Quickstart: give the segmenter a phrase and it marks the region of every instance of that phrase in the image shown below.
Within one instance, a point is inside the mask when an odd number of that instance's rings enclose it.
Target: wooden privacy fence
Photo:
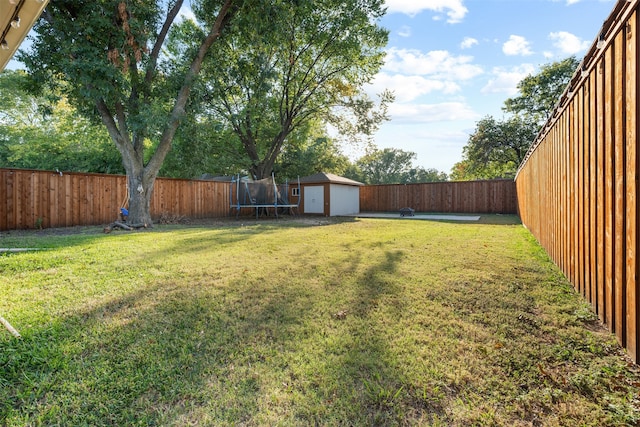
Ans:
[[[10,169],[0,169],[0,230],[59,227],[106,224],[118,219],[119,209],[127,203],[126,177],[121,175],[109,175]],[[360,187],[360,211],[396,211],[403,207],[410,207],[422,212],[516,213],[516,193],[514,180],[495,180],[490,181],[430,183],[399,185],[377,185]],[[164,213],[191,218],[212,218],[229,216],[229,182],[157,178],[151,202],[152,218],[157,218]]]
[[[126,177],[121,175],[111,175],[6,169],[0,169],[0,230],[58,227],[82,225],[93,225],[109,223],[118,218],[120,208],[127,203]],[[228,183],[220,182],[158,178],[155,183],[151,203],[151,213],[153,218],[157,218],[164,213],[192,218],[219,217],[225,216],[229,214]]]
[[[409,207],[421,212],[476,213],[516,213],[517,209],[516,194],[516,188],[513,180],[489,180],[485,181],[449,182],[410,184],[373,185],[360,187],[360,211],[396,211],[404,207]]]
[[[523,222],[536,237],[575,287],[592,305],[595,311],[633,358],[638,363],[638,241],[638,181],[639,155],[637,143],[638,119],[637,99],[638,95],[638,1],[620,0],[605,23],[597,41],[587,54],[550,119],[529,152],[516,177],[519,213]]]

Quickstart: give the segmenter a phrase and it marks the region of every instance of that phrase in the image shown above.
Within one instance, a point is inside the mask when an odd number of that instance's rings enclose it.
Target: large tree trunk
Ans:
[[[251,166],[250,172],[253,177],[258,180],[270,177],[273,170],[273,162],[270,163],[265,160]]]
[[[138,136],[131,137],[124,106],[116,102],[115,111],[111,111],[103,99],[96,100],[96,106],[111,137],[122,156],[124,168],[126,172],[129,195],[128,218],[128,223],[141,224],[151,227],[153,223],[151,216],[151,199],[156,177],[171,147],[172,141],[180,122],[185,114],[185,109],[191,89],[201,69],[204,58],[213,43],[218,39],[223,28],[231,18],[236,10],[235,0],[225,0],[208,35],[202,43],[186,74],[182,85],[176,98],[172,112],[168,119],[156,150],[147,164],[144,163],[144,129],[138,132]],[[149,71],[145,78],[146,84],[150,84],[155,73]],[[137,105],[140,100],[132,96],[129,102]],[[177,10],[171,13],[170,21],[177,15]],[[154,55],[158,54],[159,50],[154,47]],[[166,32],[163,28],[163,37],[169,29],[166,25]],[[159,40],[156,46],[162,45]],[[130,108],[131,112],[138,108]],[[179,2],[174,8],[178,8]],[[137,93],[143,93],[140,89]]]
[[[291,125],[290,120],[283,124],[283,130],[274,138],[264,159],[259,159],[257,152],[257,141],[247,138],[243,142],[248,154],[252,161],[250,172],[255,179],[262,179],[270,177],[273,171],[275,163],[283,145],[284,141],[291,131]]]
[[[129,190],[129,203],[128,207],[129,215],[127,222],[138,224],[144,224],[147,226],[151,227],[153,223],[151,216],[151,200],[155,179],[151,180],[145,180],[144,175],[128,174],[127,177],[127,182]]]

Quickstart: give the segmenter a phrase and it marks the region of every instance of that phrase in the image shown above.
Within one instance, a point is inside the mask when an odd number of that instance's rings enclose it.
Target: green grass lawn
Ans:
[[[529,234],[513,220],[490,218],[480,223],[457,223],[368,219],[307,222],[289,220],[231,221],[209,226],[158,226],[154,231],[101,233],[99,227],[78,232],[2,232],[1,247],[40,247],[48,250],[0,255],[0,312],[23,336],[18,340],[0,328],[0,426],[281,425],[578,426],[635,425],[638,421],[638,372]]]

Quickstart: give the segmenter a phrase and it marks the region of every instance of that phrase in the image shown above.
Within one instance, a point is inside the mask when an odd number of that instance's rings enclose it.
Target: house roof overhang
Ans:
[[[4,69],[15,53],[26,36],[37,20],[48,3],[48,0],[0,0],[0,29],[2,32],[0,51],[0,72]]]

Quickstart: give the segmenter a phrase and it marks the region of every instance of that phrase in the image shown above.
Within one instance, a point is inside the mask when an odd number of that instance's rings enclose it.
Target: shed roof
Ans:
[[[356,181],[343,177],[329,173],[320,172],[306,177],[300,178],[300,183],[330,183],[346,185],[357,186],[363,186],[364,184],[360,182]]]

